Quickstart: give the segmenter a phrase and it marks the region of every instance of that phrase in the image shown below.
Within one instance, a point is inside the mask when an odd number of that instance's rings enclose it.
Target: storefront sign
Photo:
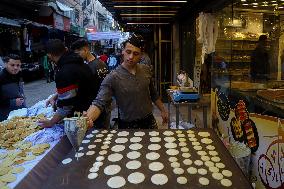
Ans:
[[[54,23],[54,28],[65,31],[70,31],[70,19],[61,15],[57,14],[58,13],[53,13]]]

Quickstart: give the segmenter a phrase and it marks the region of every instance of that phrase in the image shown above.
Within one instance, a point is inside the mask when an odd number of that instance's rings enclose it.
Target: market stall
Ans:
[[[0,183],[1,187],[18,188],[32,188],[34,187],[39,188],[41,184],[58,164],[58,163],[65,154],[69,152],[71,147],[69,141],[63,138],[63,128],[59,125],[52,128],[44,129],[37,125],[37,121],[53,114],[52,107],[45,108],[45,100],[39,102],[30,108],[27,108],[16,110],[10,113],[8,120],[0,123],[1,134],[0,139]]]

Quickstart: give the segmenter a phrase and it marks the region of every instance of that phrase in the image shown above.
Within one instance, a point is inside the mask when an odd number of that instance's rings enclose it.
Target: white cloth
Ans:
[[[204,61],[205,54],[210,54],[214,52],[215,52],[215,45],[217,40],[218,34],[218,23],[216,18],[215,15],[214,15],[210,13],[205,13],[201,12],[199,15],[199,35],[198,42],[202,44],[202,53],[201,57],[202,63],[203,65]]]

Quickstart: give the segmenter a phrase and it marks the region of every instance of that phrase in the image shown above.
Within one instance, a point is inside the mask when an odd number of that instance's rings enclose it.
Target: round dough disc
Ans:
[[[189,153],[182,153],[182,157],[187,158],[191,157],[191,154]]]
[[[187,146],[187,143],[185,142],[180,142],[179,145],[180,146],[182,147]]]
[[[159,137],[151,137],[150,140],[152,143],[156,143],[161,141],[161,138]]]
[[[223,169],[222,174],[227,177],[231,177],[232,176],[232,172],[228,170],[224,170]]]
[[[167,148],[176,148],[177,146],[177,144],[175,143],[166,143],[165,146]]]
[[[153,162],[149,164],[149,169],[153,171],[159,171],[163,169],[164,167],[164,165],[162,163],[158,162]]]
[[[155,152],[154,152],[151,152],[146,154],[146,158],[149,160],[153,160],[151,161],[156,160],[161,156],[157,153]]]
[[[183,134],[178,134],[177,136],[180,138],[184,138],[186,136]]]
[[[95,151],[89,151],[85,154],[89,156],[96,154],[95,153]]]
[[[96,147],[96,145],[88,145],[88,149],[92,149]]]
[[[130,140],[130,142],[135,143],[141,142],[142,140],[142,138],[140,137],[132,137]]]
[[[207,174],[207,170],[203,168],[199,168],[201,169],[198,169],[198,173],[201,175],[206,175]]]
[[[118,165],[110,165],[106,167],[105,166],[104,173],[107,175],[114,175],[120,172],[121,171],[121,167]]]
[[[215,146],[211,145],[209,145],[205,147],[207,148],[205,149],[211,150],[215,150]]]
[[[201,160],[206,162],[207,161],[211,160],[210,159],[210,157],[206,156],[201,156]]]
[[[187,130],[188,135],[189,134],[193,134],[194,132],[195,131],[188,129],[190,130]]]
[[[180,152],[178,150],[174,149],[169,149],[165,152],[170,156],[174,156],[178,154]]]
[[[141,137],[145,135],[145,132],[139,131],[140,132],[136,132],[135,131],[134,136]]]
[[[184,170],[182,168],[178,167],[173,169],[174,174],[180,175],[184,173]]]
[[[227,179],[222,179],[221,182],[222,185],[226,187],[230,187],[232,184],[231,180]]]
[[[104,156],[99,156],[95,159],[98,161],[103,161],[105,159]]]
[[[152,183],[158,185],[163,185],[167,183],[168,181],[168,177],[166,175],[162,174],[156,174],[152,176],[151,179]]]
[[[115,154],[111,154],[108,156],[108,160],[112,162],[116,162],[121,160],[123,157],[122,155],[118,153],[113,153]]]
[[[88,175],[88,179],[94,179],[99,175],[96,173],[91,173]]]
[[[127,168],[132,170],[137,169],[141,167],[141,162],[140,161],[132,160],[134,161],[129,161],[126,165]]]
[[[90,142],[90,140],[83,140],[82,143],[85,144]]]
[[[117,133],[117,131],[116,130],[112,130],[109,132],[113,133]]]
[[[185,177],[178,177],[177,179],[177,183],[182,184],[186,184],[187,182],[187,178]]]
[[[128,153],[127,156],[129,159],[136,159],[140,157],[141,155],[141,153],[136,151],[132,151]]]
[[[209,153],[208,151],[209,155],[213,156],[217,156],[218,154],[218,152],[214,151],[209,151]]]
[[[186,147],[182,147],[181,150],[183,152],[189,152],[189,149]]]
[[[123,137],[125,137],[129,135],[129,132],[125,131],[122,131],[120,132],[116,135]]]
[[[107,150],[103,150],[99,152],[100,155],[104,155],[107,154]]]
[[[129,140],[126,138],[117,138],[115,141],[116,143],[121,144],[125,143]]]
[[[152,136],[158,136],[159,134],[160,133],[156,131],[153,131],[149,132],[149,135]]]
[[[184,159],[186,160],[183,160],[183,163],[186,165],[192,165],[193,161],[192,163],[192,160],[188,159]]]
[[[135,173],[131,173],[128,177],[128,181],[133,184],[137,184],[142,183],[145,179],[145,178],[144,174],[143,174],[139,172],[133,172]]]
[[[210,159],[214,162],[220,162],[221,159],[217,156],[215,156]]]
[[[67,158],[63,160],[62,159],[62,164],[68,164],[73,161],[72,160],[71,158]]]
[[[202,137],[209,137],[210,135],[210,133],[208,132],[198,132],[198,135]]]
[[[165,141],[169,143],[174,142],[176,139],[173,137],[165,137],[164,140]]]
[[[180,163],[176,162],[172,162],[171,165],[171,167],[176,168],[180,167]]]
[[[166,136],[172,136],[174,133],[171,131],[165,131],[162,133]]]
[[[91,172],[95,172],[99,171],[99,167],[91,167],[89,171]]]
[[[84,156],[84,153],[79,153],[78,151],[75,155],[76,158],[80,158],[80,157]]]
[[[115,152],[120,152],[124,150],[125,148],[125,146],[123,145],[116,145],[112,147],[111,150]]]
[[[204,151],[198,151],[197,154],[201,156],[204,156],[208,154]]]
[[[205,164],[207,167],[214,167],[214,163],[211,161],[206,161]]]
[[[211,144],[213,142],[212,139],[208,138],[202,138],[201,141],[202,143],[207,144]]]
[[[208,185],[209,184],[209,180],[206,178],[205,177],[201,177],[200,179],[199,177],[199,183],[202,185]]]
[[[216,163],[215,165],[216,167],[221,169],[225,168],[225,165],[222,163]]]
[[[223,175],[221,173],[217,172],[218,173],[214,172],[213,171],[212,176],[213,178],[217,180],[222,180],[223,179]]]
[[[141,144],[135,143],[133,145],[132,143],[129,147],[130,149],[136,151],[134,150],[138,150],[142,148],[143,146]]]
[[[179,160],[175,157],[170,157],[169,160],[171,162],[177,162]]]
[[[219,172],[219,168],[212,166],[213,167],[209,167],[209,169],[212,173],[216,173]]]
[[[111,188],[120,188],[126,184],[126,182],[124,178],[120,176],[114,176],[116,177],[112,177],[107,181],[107,185]]]
[[[203,161],[199,160],[195,160],[194,163],[194,164],[198,166],[202,166],[203,165]]]
[[[158,150],[162,147],[158,144],[150,144],[148,147],[148,149],[152,151]]]
[[[197,173],[197,169],[194,167],[189,167],[187,170],[188,173],[191,174],[196,174]]]
[[[195,146],[193,147],[194,149],[200,151],[198,150],[202,150],[202,146]]]

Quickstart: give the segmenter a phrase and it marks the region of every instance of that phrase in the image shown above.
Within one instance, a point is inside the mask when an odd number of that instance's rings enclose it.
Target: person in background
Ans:
[[[250,74],[253,81],[259,81],[268,80],[269,78],[269,54],[267,48],[267,41],[268,39],[266,35],[261,35],[259,38],[259,40],[257,46],[253,52],[252,51],[251,59]]]
[[[4,68],[0,73],[0,121],[6,120],[8,116],[10,112],[10,111],[26,107],[24,93],[23,88],[23,84],[20,72],[21,68],[21,61],[19,56],[14,54],[11,54],[3,58],[4,62]]]
[[[100,56],[99,59],[106,64],[107,64],[108,57],[104,51],[102,51]]]
[[[168,122],[168,114],[154,86],[151,76],[151,72],[149,67],[142,64],[138,64],[141,58],[142,49],[144,42],[142,37],[134,34],[127,40],[123,44],[123,62],[115,70],[108,74],[102,83],[99,93],[86,113],[90,125],[98,118],[101,113],[110,102],[113,96],[116,100],[119,112],[118,129],[152,129],[157,128],[157,124],[152,112],[152,101],[159,109],[164,123]]]
[[[44,53],[41,59],[44,70],[45,75],[47,83],[51,83],[49,82],[53,81],[51,74],[52,70],[52,66],[48,59],[47,55]]]
[[[84,64],[83,59],[77,54],[73,52],[68,52],[61,40],[56,39],[48,41],[46,47],[46,51],[49,58],[52,61],[56,64],[56,70],[55,81],[56,85],[57,93],[53,98],[53,103],[57,99],[56,103],[57,109],[54,115],[51,120],[43,120],[39,121],[42,127],[51,127],[55,124],[62,120],[66,117],[73,116],[74,112],[82,112],[88,108],[94,96],[94,88],[92,84],[93,80],[93,75],[91,70],[88,65]],[[49,102],[52,102],[50,99]]]
[[[83,39],[79,39],[72,44],[71,49],[76,53],[80,55],[87,63],[91,69],[93,74],[93,77],[92,84],[95,88],[94,94],[93,98],[95,98],[99,90],[101,83],[108,73],[107,65],[103,62],[95,57],[90,51],[89,45],[87,40]],[[101,114],[99,118],[94,124],[95,127],[100,129],[101,128],[109,128],[110,120],[110,106],[109,108],[108,108]]]

